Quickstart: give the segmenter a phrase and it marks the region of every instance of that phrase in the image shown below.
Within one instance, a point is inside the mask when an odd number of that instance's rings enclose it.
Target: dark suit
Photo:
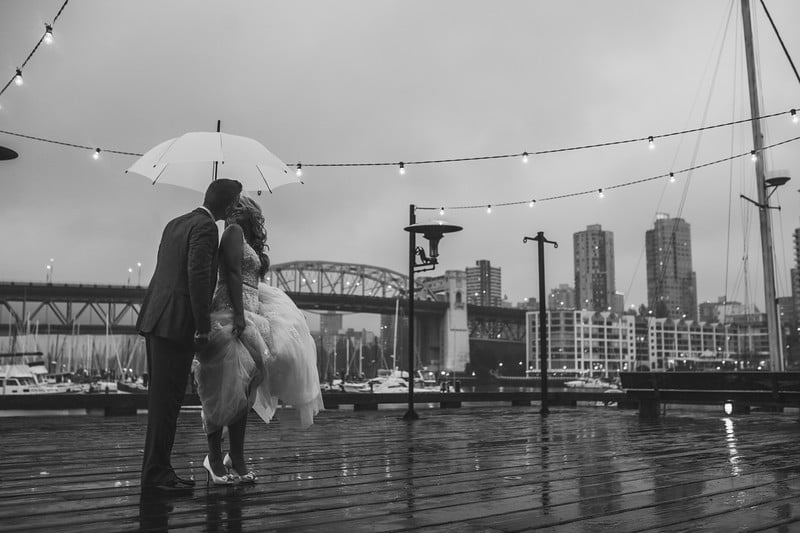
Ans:
[[[156,268],[145,296],[137,322],[137,330],[147,338],[147,360],[150,379],[148,391],[148,423],[142,471],[142,486],[172,482],[175,477],[170,460],[178,416],[189,376],[194,350],[194,331],[206,332],[210,331],[210,309],[217,273],[218,230],[212,216],[203,209],[199,208],[169,222],[164,230],[159,248]]]

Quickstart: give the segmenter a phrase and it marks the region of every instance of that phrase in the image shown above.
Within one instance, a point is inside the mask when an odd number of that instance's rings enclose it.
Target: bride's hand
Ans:
[[[235,315],[233,319],[233,328],[232,332],[234,336],[239,337],[244,330],[246,326],[245,320],[243,315]]]

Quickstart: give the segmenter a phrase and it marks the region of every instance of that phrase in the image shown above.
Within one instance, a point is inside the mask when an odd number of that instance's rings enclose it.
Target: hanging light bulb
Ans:
[[[43,39],[45,43],[45,44],[49,45],[52,44],[53,40],[52,26],[50,24],[46,24],[46,31]]]
[[[301,177],[303,174],[302,168],[302,164],[298,163],[297,162],[296,169],[296,175],[297,177]]]
[[[756,162],[758,158],[755,150],[752,150],[751,153],[751,161]]]
[[[648,139],[648,145],[651,150],[655,148],[654,139],[654,137],[653,136],[649,136]]]
[[[676,180],[673,172],[670,172],[669,175],[669,181],[670,183],[674,183]]]
[[[598,197],[601,199],[605,197],[604,193],[602,188],[601,188],[599,189],[598,190]]]
[[[18,67],[16,70],[16,74],[14,78],[14,83],[18,86],[24,85],[23,84],[23,79],[22,72]]]
[[[92,156],[94,160],[98,160],[100,157],[101,148],[97,148],[96,149]]]
[[[531,199],[529,203],[529,207],[532,208],[534,207],[535,201],[534,199]]]
[[[530,155],[526,152],[523,152],[522,158],[522,162],[524,163],[528,163],[528,155]]]
[[[790,111],[790,115],[793,123],[797,124],[799,120],[798,115],[796,109],[791,109]]]
[[[439,213],[440,216],[443,216],[445,211],[444,207],[441,207]]]
[[[400,162],[399,165],[399,174],[401,175],[405,175],[405,167],[403,162]]]
[[[492,210],[491,209],[491,205],[488,205],[487,208],[487,214],[491,214]]]

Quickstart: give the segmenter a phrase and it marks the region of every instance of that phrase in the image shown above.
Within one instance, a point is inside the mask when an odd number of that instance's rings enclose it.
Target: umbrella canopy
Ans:
[[[153,184],[161,183],[174,185],[204,192],[209,183],[214,179],[213,170],[214,162],[218,162],[218,176],[240,180],[245,191],[272,191],[280,185],[303,182],[289,171],[285,164],[260,143],[250,138],[218,132],[190,132],[176,138],[165,141],[151,149],[126,170],[147,177]]]

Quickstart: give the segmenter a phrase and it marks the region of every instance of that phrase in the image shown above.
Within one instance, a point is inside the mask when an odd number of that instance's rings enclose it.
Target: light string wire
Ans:
[[[36,44],[22,64],[17,68],[20,72],[24,71],[27,64],[38,49],[48,33],[55,27],[56,22],[61,15],[69,0],[65,0],[51,23],[46,25],[46,29]],[[0,91],[0,97],[5,92],[17,76],[17,71],[13,75]]]
[[[605,191],[617,189],[660,179],[672,177],[677,174],[689,173],[695,170],[715,165],[747,156],[760,155],[755,151],[749,151],[722,158],[716,160],[654,176],[639,179],[604,187],[541,198],[529,198],[524,200],[493,203],[453,206],[416,206],[416,210],[460,210],[493,207],[502,207],[544,202],[587,195],[596,194],[600,191]],[[761,153],[773,148],[800,140],[800,136],[792,138],[762,147]]]
[[[792,108],[787,111],[781,111],[754,117],[656,135],[651,135],[627,139],[567,147],[526,152],[483,156],[394,162],[356,162],[334,163],[298,163],[298,168],[315,167],[357,167],[398,166],[436,164],[512,158],[559,153],[620,145],[646,141],[651,142],[655,140],[726,127],[747,123],[757,120],[763,120],[787,114],[793,118],[797,116],[797,108]],[[114,154],[141,157],[143,153],[92,147],[85,145],[39,137],[1,129],[0,133],[33,140],[75,148]]]
[[[732,126],[744,123],[771,118],[789,113],[792,118],[798,113],[796,107],[787,111],[776,112],[764,115],[701,127],[656,135],[651,135],[619,140],[560,148],[495,155],[408,161],[359,162],[331,163],[306,163],[298,162],[304,167],[355,167],[378,166],[418,165],[500,159],[509,158],[531,157],[537,155],[543,155],[596,148],[606,147],[647,141],[652,142],[657,139],[661,139],[709,130]]]

